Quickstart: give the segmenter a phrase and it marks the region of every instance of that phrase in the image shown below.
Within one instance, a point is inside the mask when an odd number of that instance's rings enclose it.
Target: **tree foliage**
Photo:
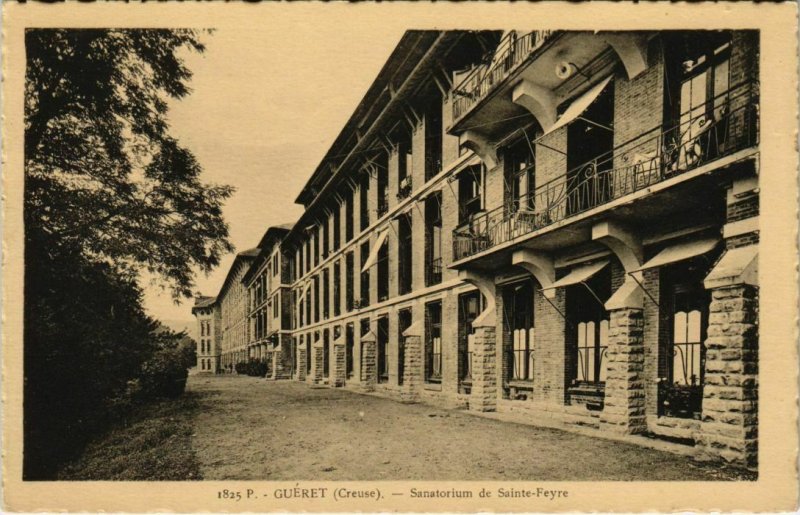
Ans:
[[[123,415],[128,405],[147,395],[158,395],[161,385],[183,379],[190,354],[177,345],[183,335],[158,331],[158,324],[144,313],[139,277],[145,270],[161,278],[175,298],[191,295],[194,270],[209,271],[231,247],[220,209],[231,191],[230,187],[201,183],[199,162],[169,134],[167,119],[168,101],[186,96],[191,75],[181,57],[183,50],[203,52],[200,34],[187,30],[94,30],[29,29],[26,33],[25,172],[24,441],[24,476],[28,479],[52,478],[58,465],[75,454],[91,435]]]
[[[199,177],[201,169],[193,155],[168,134],[167,115],[168,99],[180,99],[188,93],[191,74],[179,56],[180,49],[205,50],[196,32],[187,30],[34,30],[26,31],[27,70],[25,115],[26,227],[49,244],[80,246],[84,258],[91,262],[106,262],[120,274],[135,275],[145,269],[164,280],[175,296],[191,296],[194,268],[209,272],[232,247],[227,238],[228,230],[221,216],[222,203],[233,191],[227,186],[202,184]]]

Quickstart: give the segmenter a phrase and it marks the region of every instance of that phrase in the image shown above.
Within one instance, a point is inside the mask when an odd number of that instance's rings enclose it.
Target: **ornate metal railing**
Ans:
[[[494,87],[505,79],[517,66],[523,62],[551,36],[556,31],[548,30],[541,30],[522,34],[518,32],[509,32],[500,42],[496,50],[481,64],[472,69],[454,89],[455,99],[452,105],[453,115],[453,120],[457,121],[471,109],[476,103],[487,95]]]
[[[757,83],[748,82],[732,88],[709,101],[709,108],[700,113],[696,110],[682,114],[679,123],[667,128],[656,127],[569,171],[565,175],[537,187],[534,192],[490,211],[474,215],[470,221],[456,229],[453,234],[453,253],[455,260],[460,260],[500,244],[610,202],[749,147],[758,144],[758,92]]]
[[[430,260],[427,264],[425,271],[426,273],[426,286],[430,286],[435,285],[441,283],[442,279],[442,258],[436,258]]]

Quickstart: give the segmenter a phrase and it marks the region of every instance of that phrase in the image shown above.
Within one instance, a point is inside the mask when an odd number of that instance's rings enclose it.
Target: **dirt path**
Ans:
[[[688,458],[664,452],[551,429],[533,427],[477,417],[458,411],[447,411],[421,404],[407,405],[384,399],[336,389],[313,389],[304,384],[289,381],[269,382],[262,379],[232,376],[213,377],[193,376],[188,387],[199,395],[199,405],[192,442],[205,479],[274,480],[700,480],[736,479],[732,473],[697,463]]]

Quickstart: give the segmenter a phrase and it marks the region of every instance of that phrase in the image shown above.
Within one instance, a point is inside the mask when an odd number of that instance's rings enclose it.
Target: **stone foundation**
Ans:
[[[496,410],[498,393],[497,386],[496,345],[496,328],[492,326],[481,326],[475,328],[473,348],[473,380],[469,403],[469,410],[487,412]]]
[[[370,331],[361,338],[361,386],[364,391],[370,392],[374,391],[377,383],[377,339],[374,332]]]
[[[644,355],[643,331],[644,323],[642,309],[624,308],[610,312],[610,318],[607,357],[607,375],[605,385],[604,405],[600,419],[601,429],[620,434],[633,434],[646,432],[645,400]]]
[[[754,285],[734,285],[713,290],[706,344],[705,380],[703,392],[702,418],[696,442],[701,457],[712,458],[720,457],[728,461],[749,467],[756,467],[758,447],[757,429],[758,419],[757,365],[758,353],[758,290]]]
[[[339,338],[333,342],[333,368],[331,380],[331,385],[335,387],[341,387],[345,385],[346,381],[346,346],[343,338]]]
[[[305,345],[297,346],[297,374],[296,379],[299,381],[306,381],[306,375],[307,361],[308,357],[306,352]]]
[[[404,367],[403,381],[401,393],[401,400],[404,402],[418,402],[420,399],[420,389],[424,381],[423,374],[423,363],[422,340],[421,336],[417,335],[405,336]]]
[[[322,342],[316,342],[312,345],[311,368],[311,372],[309,382],[314,385],[321,385],[324,381],[324,372],[323,368],[324,364],[324,346]]]

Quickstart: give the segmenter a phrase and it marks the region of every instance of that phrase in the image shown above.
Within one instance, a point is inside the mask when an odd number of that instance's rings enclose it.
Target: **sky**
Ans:
[[[303,210],[294,200],[352,113],[402,36],[402,30],[383,27],[381,31],[349,31],[337,25],[313,25],[298,18],[293,25],[282,24],[279,30],[266,25],[256,30],[221,29],[202,37],[208,49],[202,54],[185,52],[185,61],[194,74],[190,84],[193,92],[187,97],[170,105],[169,120],[172,134],[194,153],[203,168],[203,182],[233,185],[237,190],[226,202],[223,213],[237,252],[256,246],[267,226],[296,221]],[[150,277],[144,277],[145,306],[149,314],[161,320],[191,320],[191,298],[176,306],[167,291]],[[205,295],[216,295],[235,256],[229,253],[211,274],[197,273],[195,289]]]

